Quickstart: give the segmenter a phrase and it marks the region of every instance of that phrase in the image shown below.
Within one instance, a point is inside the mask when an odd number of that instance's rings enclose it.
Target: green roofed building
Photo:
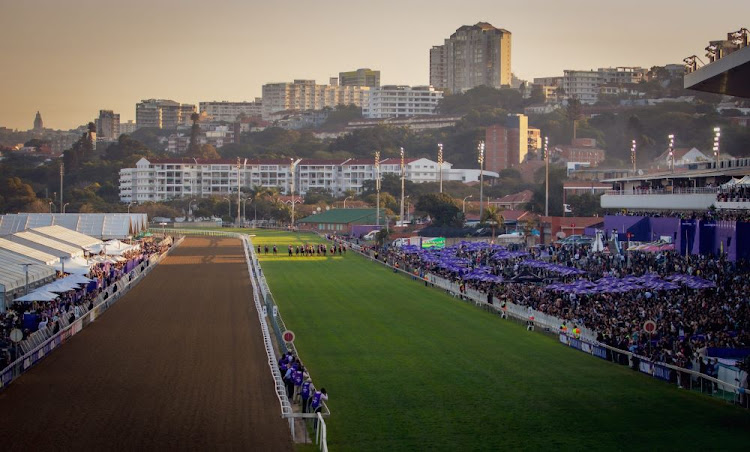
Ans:
[[[351,234],[353,226],[358,225],[374,225],[377,223],[376,218],[376,209],[372,208],[366,209],[334,209],[318,213],[301,219],[296,222],[300,229],[312,230],[326,233],[347,234]],[[380,209],[380,225],[385,225],[386,218],[384,209]]]

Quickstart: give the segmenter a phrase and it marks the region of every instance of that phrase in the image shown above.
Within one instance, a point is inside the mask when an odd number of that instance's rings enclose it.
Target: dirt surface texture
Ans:
[[[139,284],[92,324],[73,337],[0,393],[0,443],[3,450],[254,450],[260,451],[294,450],[288,425],[282,418],[266,356],[241,243],[235,238],[187,238]]]

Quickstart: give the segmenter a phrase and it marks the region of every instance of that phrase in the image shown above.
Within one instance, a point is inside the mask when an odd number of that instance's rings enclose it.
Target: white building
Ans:
[[[245,189],[255,186],[279,188],[283,193],[290,194],[291,171],[289,159],[243,161],[238,170],[236,161],[226,160],[205,161],[198,159],[149,159],[143,158],[136,163],[136,168],[124,168],[120,170],[120,201],[125,202],[137,202],[162,201],[175,198],[214,196],[226,196],[236,192],[238,183]],[[295,194],[304,195],[309,189],[325,189],[338,196],[349,189],[357,193],[362,193],[364,181],[375,179],[374,160],[360,160],[354,159],[328,160],[300,159],[295,161]],[[425,158],[415,159],[405,159],[405,178],[415,183],[438,182],[440,178],[437,162]],[[469,182],[477,180],[478,170],[453,170],[451,163],[443,162],[443,181],[458,180]],[[400,158],[391,158],[381,161],[380,170],[381,177],[386,174],[401,175]],[[497,173],[485,172],[485,177],[490,176]],[[477,177],[472,176],[475,171]]]
[[[136,120],[137,128],[145,127],[167,129],[175,129],[180,125],[189,125],[191,121],[191,115],[196,112],[196,107],[191,104],[181,104],[172,100],[158,99],[147,99],[136,104]]]
[[[443,97],[443,92],[435,90],[432,86],[419,86],[413,87],[405,86],[388,85],[371,89],[368,103],[363,108],[363,117],[372,119],[434,115],[439,102]]]
[[[597,102],[602,86],[607,85],[611,88],[616,86],[623,87],[632,87],[642,81],[647,71],[639,67],[616,67],[614,68],[600,68],[596,71],[592,70],[588,71],[576,70],[565,70],[562,84],[566,98],[577,98],[581,103],[588,104],[593,104]]]
[[[364,86],[341,86],[337,83],[329,85],[319,85],[313,80],[296,80],[292,83],[273,83],[262,85],[262,103],[263,119],[267,119],[275,112],[287,110],[320,110],[326,107],[333,108],[339,105],[353,105],[361,107],[367,104],[370,92],[370,87]]]
[[[243,115],[247,117],[262,117],[262,102],[261,98],[256,98],[254,102],[237,102],[219,101],[199,102],[200,114],[209,116],[214,121],[233,122],[237,120],[238,116]]]

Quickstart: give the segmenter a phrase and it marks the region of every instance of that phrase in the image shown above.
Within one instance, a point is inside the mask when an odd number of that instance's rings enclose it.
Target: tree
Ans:
[[[304,199],[304,204],[315,204],[322,203],[331,204],[334,200],[334,198],[330,191],[324,188],[312,188],[307,190]]]
[[[447,226],[458,227],[462,225],[462,219],[461,210],[456,200],[445,193],[434,193],[421,196],[415,206],[416,210],[427,213],[432,219],[433,226]]]
[[[490,206],[483,210],[482,215],[480,219],[480,224],[485,225],[489,224],[492,230],[492,237],[494,241],[495,235],[495,228],[501,229],[501,230],[505,228],[504,218],[501,213],[501,210],[494,206]]]
[[[213,145],[205,143],[200,146],[199,154],[198,158],[201,158],[207,160],[215,160],[220,159],[220,156],[216,149]]]
[[[37,199],[33,189],[30,184],[24,183],[19,177],[11,177],[2,180],[0,183],[0,212],[7,213],[15,213],[27,211],[29,207],[33,205]]]
[[[574,97],[568,99],[567,104],[566,110],[566,114],[568,118],[573,124],[573,139],[576,139],[577,136],[576,131],[577,127],[577,123],[582,117],[582,108],[581,101]]]
[[[192,113],[191,116],[192,124],[189,143],[188,148],[186,154],[189,157],[197,158],[201,157],[201,147],[199,142],[200,132],[200,127],[199,123],[200,115],[197,113]]]
[[[572,211],[574,216],[582,216],[586,217],[599,215],[603,213],[603,209],[601,208],[600,197],[602,195],[595,195],[591,193],[585,193],[578,195],[574,195],[567,198],[568,203]]]

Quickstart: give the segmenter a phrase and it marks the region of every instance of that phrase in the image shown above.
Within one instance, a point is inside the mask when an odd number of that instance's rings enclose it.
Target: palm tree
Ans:
[[[501,229],[504,228],[504,218],[501,214],[502,210],[495,206],[490,206],[483,211],[480,223],[484,225],[489,224],[492,230],[492,239],[494,242],[495,236],[495,231],[496,227]]]

